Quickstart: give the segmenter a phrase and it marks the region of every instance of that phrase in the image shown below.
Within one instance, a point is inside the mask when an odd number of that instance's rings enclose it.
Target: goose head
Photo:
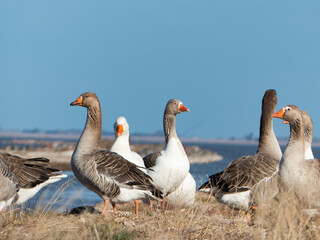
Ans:
[[[288,105],[284,107],[279,111],[273,114],[272,117],[282,119],[285,123],[287,122],[290,124],[292,124],[298,120],[298,119],[301,120],[301,115],[300,111],[298,107],[294,105]]]
[[[270,89],[265,92],[262,102],[262,106],[263,108],[267,108],[270,111],[274,112],[275,108],[277,104],[277,94],[276,90],[272,89]]]
[[[189,109],[185,107],[181,101],[174,99],[170,99],[172,100],[169,100],[166,106],[165,113],[169,114],[173,114],[174,115],[179,114],[183,112],[189,111]]]
[[[122,135],[128,135],[129,133],[129,125],[126,119],[126,118],[121,116],[121,117],[118,118],[114,124],[114,131],[116,136],[118,137]]]
[[[96,94],[91,92],[88,92],[81,94],[77,99],[70,104],[70,106],[80,106],[85,107],[87,108],[96,104],[100,102],[99,101],[98,98]]]

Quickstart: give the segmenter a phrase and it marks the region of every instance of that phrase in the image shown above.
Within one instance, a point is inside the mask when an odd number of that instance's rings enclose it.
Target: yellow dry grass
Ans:
[[[320,239],[320,218],[317,211],[306,211],[295,197],[291,194],[286,194],[259,207],[252,221],[248,221],[244,212],[233,210],[219,203],[211,196],[198,192],[195,205],[191,208],[183,210],[169,210],[163,211],[158,208],[150,211],[147,205],[141,204],[139,215],[133,214],[134,210],[133,203],[118,206],[119,214],[115,216],[112,212],[106,217],[99,214],[93,214],[87,213],[76,215],[61,213],[39,211],[26,213],[25,211],[7,212],[0,217],[0,239],[98,239]]]
[[[77,215],[47,211],[9,211],[0,217],[0,239],[81,239],[206,239],[320,239],[320,216],[317,210],[305,210],[305,206],[298,201],[293,194],[280,194],[278,198],[260,206],[251,221],[247,220],[245,212],[233,210],[218,202],[212,196],[202,193],[198,193],[194,207],[183,210],[169,210],[163,211],[157,207],[151,212],[147,205],[141,204],[139,215],[135,215],[133,202],[122,205],[118,205],[119,215],[111,213],[106,217],[99,214],[84,213]]]

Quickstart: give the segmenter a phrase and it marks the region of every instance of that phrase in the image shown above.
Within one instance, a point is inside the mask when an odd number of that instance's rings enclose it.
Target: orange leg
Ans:
[[[246,218],[248,222],[250,222],[252,217],[250,212],[247,212],[246,214]]]
[[[259,208],[256,206],[252,206],[251,210],[252,209],[254,211],[255,211]]]
[[[134,202],[135,206],[135,214],[138,214],[139,200],[135,200]]]
[[[247,220],[250,222],[251,221],[253,216],[254,216],[255,212],[258,208],[257,206],[252,206],[251,209],[251,211],[249,210],[246,215]]]
[[[103,215],[107,216],[108,212],[108,208],[109,200],[104,200],[104,207],[102,213]]]
[[[152,211],[153,207],[153,201],[151,199],[149,204],[150,208],[150,211]]]
[[[165,205],[166,197],[164,197],[161,205],[163,211],[165,209]]]
[[[113,208],[114,212],[114,214],[118,214],[116,207],[116,204],[114,203],[112,203]]]

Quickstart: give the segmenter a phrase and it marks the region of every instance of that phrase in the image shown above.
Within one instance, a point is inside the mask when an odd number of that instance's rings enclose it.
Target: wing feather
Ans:
[[[156,164],[156,162],[157,158],[161,156],[162,155],[161,152],[155,152],[157,153],[153,153],[148,155],[143,158],[144,163],[146,168],[150,168],[155,166]]]
[[[257,154],[253,156],[244,156],[230,163],[224,171],[220,177],[220,179],[217,183],[218,189],[225,192],[238,192],[245,191],[251,189],[258,183],[267,177],[271,176],[278,169],[279,161],[270,157],[269,155],[261,154]]]

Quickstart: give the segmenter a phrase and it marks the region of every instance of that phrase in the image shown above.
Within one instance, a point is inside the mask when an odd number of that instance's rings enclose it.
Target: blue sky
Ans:
[[[258,136],[261,102],[264,91],[272,87],[278,91],[278,109],[287,104],[294,104],[309,112],[315,124],[315,136],[319,136],[320,115],[318,97],[320,86],[320,1],[242,1],[236,0],[222,1],[204,0],[200,1],[178,0],[147,1],[139,0],[108,1],[102,0],[91,1],[71,0],[40,1],[36,0],[20,1],[0,1],[0,78],[1,88],[0,101],[1,115],[0,128],[7,130],[17,130],[39,128],[44,130],[57,129],[83,128],[85,121],[85,109],[69,106],[82,92],[93,91],[99,96],[102,107],[103,129],[111,130],[115,119],[123,114],[128,119],[132,132],[153,132],[162,129],[162,116],[166,102],[172,98],[180,99],[192,111],[177,116],[178,135],[187,137],[222,138],[241,137],[251,132]],[[275,131],[278,136],[288,136],[288,127],[282,125],[280,120],[275,119]]]

